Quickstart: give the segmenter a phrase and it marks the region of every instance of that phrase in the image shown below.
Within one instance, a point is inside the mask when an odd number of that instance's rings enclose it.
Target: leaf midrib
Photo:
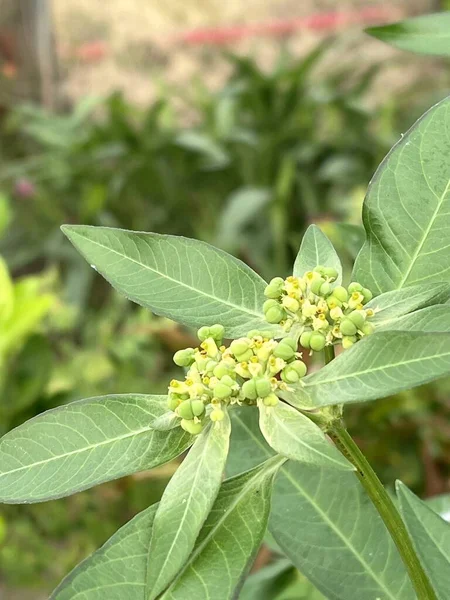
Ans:
[[[139,261],[123,254],[88,237],[86,237],[78,233],[73,228],[70,232],[74,233],[83,239],[102,248],[136,264],[143,268],[148,270],[172,282],[198,294],[215,301],[216,302],[224,304],[240,311],[246,313],[264,320],[264,315],[260,313],[243,306],[237,305],[231,302],[210,294],[204,291],[189,285],[177,279],[175,279],[166,274]]]

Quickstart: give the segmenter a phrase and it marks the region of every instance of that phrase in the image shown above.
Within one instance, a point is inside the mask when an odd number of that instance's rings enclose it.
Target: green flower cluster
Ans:
[[[270,332],[250,331],[247,336],[232,341],[229,347],[222,345],[224,329],[220,324],[209,327],[203,327],[197,332],[201,345],[196,348],[187,348],[174,353],[174,363],[187,369],[185,380],[172,380],[169,386],[168,407],[180,417],[182,427],[191,434],[197,434],[201,432],[208,418],[216,423],[224,418],[224,408],[229,405],[238,404],[255,405],[259,399],[267,406],[275,406],[278,402],[277,391],[288,389],[288,385],[297,382],[306,375],[307,367],[301,360],[301,355],[297,350],[297,341],[288,337],[278,341],[274,340]]]
[[[364,336],[374,332],[374,327],[369,321],[374,314],[373,310],[363,308],[372,297],[371,291],[355,281],[346,288],[334,284],[338,274],[334,268],[318,266],[313,271],[306,272],[303,277],[291,276],[284,280],[280,277],[273,278],[265,290],[266,299],[263,308],[266,319],[269,323],[282,325],[285,331],[300,336],[300,343],[303,347],[316,351],[322,351],[326,345],[340,343],[347,349]]]

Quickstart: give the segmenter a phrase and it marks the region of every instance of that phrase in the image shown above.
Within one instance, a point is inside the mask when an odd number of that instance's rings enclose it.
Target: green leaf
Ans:
[[[275,483],[269,527],[282,550],[295,565],[324,595],[329,600],[373,600],[378,597],[384,600],[412,600],[414,594],[402,562],[392,539],[356,477],[350,472],[331,470],[295,462],[289,462],[280,468]],[[231,411],[232,435],[227,471],[232,474],[249,468],[266,459],[272,452],[259,431],[257,417],[253,411],[244,407]]]
[[[299,252],[294,263],[293,272],[294,276],[303,276],[305,272],[313,270],[317,266],[321,265],[335,268],[339,274],[335,284],[339,285],[342,281],[342,266],[339,258],[331,242],[321,230],[315,225],[310,225],[306,231],[302,240]]]
[[[450,373],[450,333],[435,333],[387,331],[373,334],[364,338],[320,370],[306,377],[298,384],[290,386],[295,391],[283,393],[283,398],[293,405],[302,408],[307,408],[364,401],[381,398],[434,380]]]
[[[434,14],[420,16],[389,25],[377,27],[373,27],[366,29],[367,33],[380,40],[401,49],[420,54],[439,56],[450,56],[450,12],[442,12]]]
[[[396,487],[399,500],[401,514],[412,539],[414,547],[436,593],[438,600],[448,600],[450,587],[450,524],[440,517],[425,503],[418,498],[401,482],[397,480]]]
[[[430,507],[440,516],[446,521],[450,523],[450,494],[440,494],[442,495],[435,496],[426,500],[426,504]]]
[[[282,402],[273,407],[265,406],[263,402],[259,402],[259,423],[261,431],[269,445],[278,453],[288,458],[302,462],[325,467],[344,470],[354,470],[353,466],[336,448],[327,438],[321,429],[307,417],[292,407]]]
[[[147,565],[148,551],[154,518],[158,505],[153,505],[139,514],[115,533],[104,545],[81,563],[67,576],[55,590],[49,600],[73,600],[77,598],[88,600],[145,600],[145,581]]]
[[[447,282],[450,277],[450,244],[444,243],[450,230],[450,176],[446,158],[450,151],[450,139],[448,132],[450,125],[450,99],[447,98],[428,111],[393,148],[378,168],[370,184],[363,208],[363,220],[367,236],[366,242],[356,260],[352,278],[370,289],[376,294],[417,284],[428,285],[435,282]]]
[[[262,309],[266,284],[255,272],[243,263],[230,255],[203,242],[181,237],[148,233],[140,233],[103,227],[77,226],[65,226],[61,229],[89,263],[99,272],[119,291],[135,302],[150,309],[156,314],[165,316],[189,326],[198,327],[220,323],[225,325],[227,337],[238,337],[246,334],[250,329],[268,329]]]
[[[166,411],[166,397],[134,394],[105,396],[78,401],[43,413],[6,434],[0,441],[0,501],[6,503],[32,503],[66,496],[104,482],[146,469],[150,469],[172,460],[191,445],[193,438],[180,428],[167,432],[152,431],[151,422]]]
[[[188,559],[200,531],[212,507],[220,488],[228,452],[231,427],[227,413],[223,421],[212,423],[199,435],[189,453],[170,481],[164,492],[154,521],[149,553],[149,562],[147,586],[148,600],[153,600],[167,587]]]
[[[450,333],[450,308],[448,304],[437,304],[439,305],[430,306],[396,319],[393,323],[390,322],[379,327],[379,331],[390,330],[394,329],[397,331],[408,331],[445,333],[446,332]]]
[[[285,459],[280,457],[274,457],[253,470],[237,476],[224,482],[211,512],[196,542],[196,546],[188,563],[180,575],[162,596],[159,600],[182,600],[198,598],[205,600],[230,600],[236,597],[244,578],[254,559],[261,543],[267,526],[274,475]]]
[[[423,307],[443,302],[448,299],[450,289],[447,284],[431,284],[427,286],[418,285],[383,293],[370,301],[365,308],[370,308],[374,310],[375,314],[370,322],[378,327],[382,326],[385,328],[391,323],[390,329],[396,328],[396,319]]]

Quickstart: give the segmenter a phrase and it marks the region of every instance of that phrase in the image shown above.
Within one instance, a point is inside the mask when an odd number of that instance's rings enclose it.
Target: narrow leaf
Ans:
[[[420,16],[385,26],[368,28],[366,32],[376,38],[400,49],[409,51],[420,54],[439,56],[450,56],[450,13],[446,12]]]
[[[376,294],[417,284],[428,285],[435,282],[445,282],[450,280],[450,244],[444,243],[450,230],[450,166],[446,158],[450,151],[450,139],[448,132],[450,125],[450,99],[447,98],[429,110],[393,148],[378,168],[370,184],[363,208],[363,219],[367,239],[355,263],[353,278],[372,290]]]
[[[220,488],[228,451],[231,426],[227,413],[224,420],[208,426],[198,437],[189,453],[168,484],[161,500],[154,522],[149,554],[147,589],[148,600],[153,600],[166,588],[187,560],[194,546],[197,537],[212,507]]]
[[[450,333],[427,333],[411,331],[387,331],[373,334],[364,338],[320,370],[304,378],[301,383],[293,386],[294,392],[284,392],[283,396],[290,404],[302,408],[307,408],[364,401],[381,398],[434,380],[450,373]]]
[[[354,470],[354,468],[327,438],[321,429],[307,417],[292,407],[282,402],[273,407],[267,407],[260,401],[259,406],[259,422],[260,428],[268,444],[278,453],[291,459],[306,463],[335,469]]]
[[[63,226],[63,231],[88,262],[118,290],[131,300],[150,309],[156,314],[165,316],[189,326],[198,327],[220,323],[225,325],[227,337],[238,337],[253,329],[267,328],[262,308],[266,283],[251,269],[242,262],[228,254],[203,242],[181,237],[128,231],[103,227],[77,226]]]
[[[342,266],[339,258],[331,242],[321,230],[315,225],[310,225],[306,231],[302,240],[299,252],[294,263],[293,272],[294,276],[303,276],[305,272],[313,270],[318,265],[326,266],[335,268],[339,274],[335,284],[339,285],[342,281]]]
[[[401,513],[413,542],[414,547],[436,593],[438,600],[448,600],[450,588],[450,525],[410,491],[405,485],[398,481],[395,485],[399,499]]]
[[[416,285],[397,290],[386,292],[376,297],[365,306],[374,310],[375,314],[371,322],[378,327],[392,324],[391,329],[395,328],[396,319],[411,312],[424,307],[446,301],[449,296],[450,288],[448,284],[431,284],[427,286]]]
[[[104,545],[76,567],[61,583],[52,594],[49,600],[73,600],[77,598],[88,600],[145,600],[145,583],[148,555],[148,549],[154,518],[158,505],[153,505],[139,514],[115,533]]]
[[[45,412],[6,434],[0,441],[0,501],[6,503],[32,503],[66,496],[104,482],[146,469],[150,469],[172,460],[191,445],[193,438],[180,428],[167,432],[154,431],[151,427],[151,422],[166,411],[166,397],[134,394],[98,397],[79,401]]]
[[[296,462],[289,462],[280,468],[275,483],[269,527],[281,548],[295,565],[324,595],[329,600],[373,600],[378,597],[387,600],[412,600],[414,593],[394,543],[377,512],[369,501],[361,485],[353,473],[326,469]],[[267,459],[273,451],[267,444],[259,431],[257,417],[253,411],[243,407],[232,412],[232,436],[227,471],[232,474],[249,468]]]
[[[193,554],[182,573],[162,596],[160,600],[185,600],[189,598],[202,598],[202,600],[231,600],[236,597],[245,576],[255,557],[265,532],[270,509],[270,502],[274,475],[285,459],[279,457],[275,457],[255,469],[224,482],[218,497],[197,541]]]

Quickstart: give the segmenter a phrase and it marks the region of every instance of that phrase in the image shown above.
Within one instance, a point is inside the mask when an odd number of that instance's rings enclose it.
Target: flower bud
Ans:
[[[352,282],[348,287],[348,292],[351,294],[355,292],[361,292],[363,288],[364,287],[360,284],[356,282]]]
[[[225,384],[220,381],[214,386],[213,390],[215,397],[221,400],[228,398],[232,395],[232,390],[230,386]]]
[[[269,380],[265,378],[257,378],[255,381],[256,390],[257,392],[257,396],[261,398],[264,398],[269,395],[272,391],[272,386]]]
[[[374,324],[367,322],[361,327],[361,330],[364,335],[368,335],[372,334],[375,330]]]
[[[357,331],[357,327],[354,323],[353,321],[348,318],[346,318],[341,321],[340,328],[341,331],[344,336],[351,336],[355,335]]]
[[[275,277],[270,281],[268,285],[264,291],[264,295],[269,298],[274,299],[278,298],[281,296],[284,286],[284,280],[280,277]]]
[[[176,365],[180,367],[188,367],[193,364],[194,360],[194,354],[195,350],[192,348],[185,348],[187,349],[180,350],[175,353],[173,357],[173,360]]]
[[[229,374],[233,371],[233,367],[228,363],[224,361],[220,361],[215,367],[213,371],[214,376],[220,379],[224,376]]]
[[[236,385],[236,383],[230,375],[224,375],[220,380],[220,382],[230,387],[231,388]]]
[[[295,383],[299,381],[299,379],[305,376],[307,372],[307,368],[304,362],[299,360],[295,360],[284,368],[281,374],[281,378],[287,383]]]
[[[317,351],[321,351],[325,347],[326,341],[325,336],[321,333],[318,331],[314,331],[311,335],[309,342],[309,345],[312,350]]]
[[[203,424],[200,422],[195,422],[192,420],[188,420],[182,419],[180,424],[183,429],[192,435],[197,435],[201,432],[203,428]]]
[[[205,367],[205,371],[208,373],[212,373],[217,365],[218,365],[218,362],[214,360],[208,360]]]
[[[300,308],[300,304],[296,299],[289,296],[284,296],[282,300],[282,305],[283,307],[291,312],[296,313]]]
[[[364,303],[366,303],[370,301],[372,299],[373,295],[371,291],[367,288],[362,288],[361,292],[364,297]]]
[[[338,273],[337,270],[332,267],[325,267],[323,270],[323,275],[325,275],[329,280],[334,281],[338,277]]]
[[[305,331],[301,334],[300,339],[300,345],[305,348],[310,348],[310,339],[313,332],[311,331]]]
[[[295,351],[289,343],[286,343],[282,340],[274,350],[273,355],[286,361],[291,360],[295,355]]]
[[[197,335],[200,341],[202,342],[208,338],[209,336],[210,338],[210,328],[205,326],[203,326],[198,330]]]
[[[339,300],[341,302],[346,302],[348,299],[348,293],[344,286],[336,286],[333,290],[333,296]]]
[[[315,295],[319,294],[321,286],[325,283],[325,279],[321,278],[323,277],[318,277],[320,278],[314,279],[311,283],[311,290]]]
[[[224,411],[219,408],[216,408],[211,412],[210,417],[211,421],[215,422],[219,422],[223,420],[225,416],[225,415]]]
[[[190,400],[185,400],[179,405],[176,412],[181,418],[188,420],[190,420],[194,418],[194,414],[192,408],[192,401]]]
[[[279,401],[278,397],[273,393],[271,393],[263,399],[263,403],[265,406],[272,407],[277,405]]]
[[[326,282],[322,284],[319,291],[320,295],[324,297],[328,296],[331,292],[332,290],[331,286],[329,282]]]
[[[285,344],[289,346],[295,351],[297,351],[298,347],[298,345],[297,341],[293,338],[289,337],[284,337],[286,338],[282,338],[279,343]]]
[[[222,342],[224,335],[225,330],[223,326],[219,324],[214,324],[216,325],[212,325],[209,329],[209,334],[214,340],[220,344]]]
[[[203,415],[205,411],[205,406],[202,400],[192,400],[191,403],[191,409],[194,416],[195,417],[199,417]]]
[[[365,323],[366,317],[365,311],[356,310],[354,311],[348,315],[348,318],[354,323],[357,328],[357,329],[361,329]]]
[[[236,340],[235,340],[230,344],[230,348],[231,352],[237,356],[237,355],[241,355],[248,351],[249,350],[251,341],[249,338],[240,338]]]
[[[247,351],[242,354],[235,354],[236,360],[239,362],[247,362],[254,356],[252,350],[249,348]]]
[[[255,400],[258,396],[258,393],[256,388],[256,384],[254,379],[250,379],[250,380],[244,382],[241,389],[243,394],[245,398],[247,398],[251,400]]]
[[[344,349],[347,349],[351,347],[357,340],[356,336],[344,336],[342,339],[342,345]]]
[[[316,272],[322,275],[323,274],[324,274],[325,267],[323,265],[319,265],[315,267],[314,266],[313,272]]]
[[[266,313],[265,311],[265,317],[268,322],[272,324],[278,324],[286,318],[286,313],[284,309],[279,305],[278,306],[274,306],[270,308]]]

